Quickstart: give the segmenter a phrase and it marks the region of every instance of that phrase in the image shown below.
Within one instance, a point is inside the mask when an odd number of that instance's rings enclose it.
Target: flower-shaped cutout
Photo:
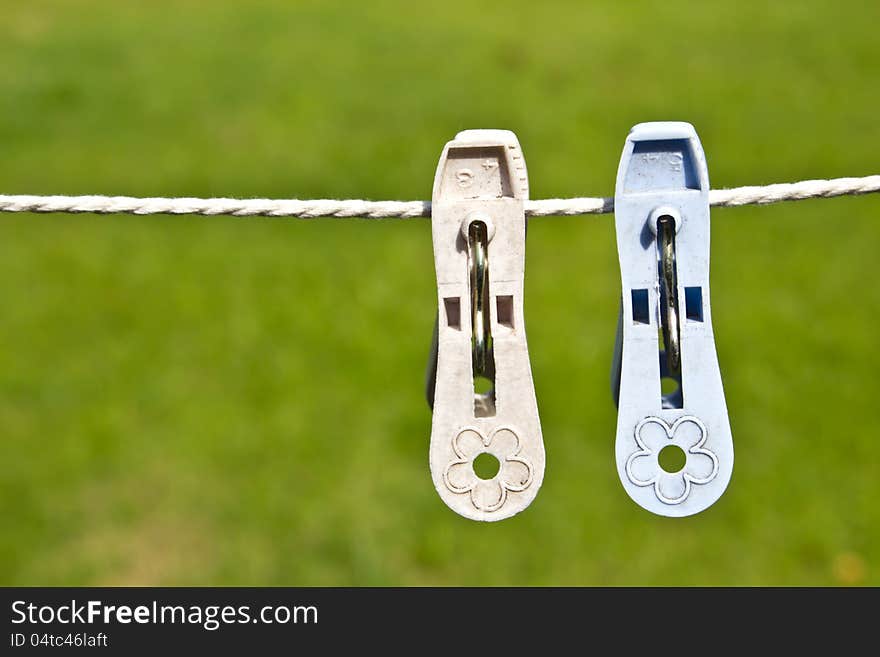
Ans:
[[[469,493],[472,504],[479,510],[486,512],[492,512],[502,507],[507,498],[509,492],[519,492],[524,490],[531,484],[533,476],[532,467],[527,460],[520,456],[520,441],[517,435],[512,429],[504,427],[496,430],[487,437],[475,428],[466,428],[459,432],[453,440],[452,447],[458,459],[448,465],[443,476],[445,484],[452,492],[461,494]],[[482,453],[487,453],[495,457],[499,463],[498,473],[490,479],[483,479],[475,473],[473,462]]]
[[[682,503],[689,495],[693,484],[701,485],[710,482],[718,473],[718,459],[713,452],[703,447],[708,437],[706,426],[697,418],[692,416],[684,416],[675,421],[671,426],[659,417],[649,417],[639,422],[635,429],[635,439],[639,449],[628,458],[626,465],[626,473],[631,482],[639,487],[653,485],[656,496],[664,503],[672,505]],[[660,451],[670,445],[678,446],[686,456],[684,466],[677,472],[667,472],[658,462]]]

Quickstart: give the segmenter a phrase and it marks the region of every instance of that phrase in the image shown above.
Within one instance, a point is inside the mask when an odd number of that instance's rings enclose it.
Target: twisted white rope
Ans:
[[[324,217],[403,218],[430,217],[431,203],[427,201],[304,200],[237,199],[219,198],[145,198],[94,196],[50,196],[0,195],[0,212],[77,213],[150,215],[155,214],[183,214],[315,218]],[[811,180],[762,186],[751,186],[709,191],[709,201],[711,206],[730,207],[752,204],[767,204],[783,201],[865,194],[880,192],[880,174],[857,178],[840,178],[829,180]],[[525,201],[525,211],[528,216],[600,214],[613,212],[614,198],[577,198]]]

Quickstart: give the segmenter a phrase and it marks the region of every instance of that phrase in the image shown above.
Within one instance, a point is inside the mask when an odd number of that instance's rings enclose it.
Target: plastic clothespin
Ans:
[[[439,308],[426,393],[433,410],[429,463],[435,487],[443,501],[458,514],[475,520],[494,521],[509,517],[528,507],[544,480],[545,454],[526,341],[523,312],[524,259],[526,227],[524,202],[528,197],[528,180],[525,162],[515,134],[502,130],[470,130],[459,133],[443,150],[434,181],[431,218]],[[497,473],[475,471],[474,460],[484,458]]]
[[[700,512],[715,502],[727,487],[733,468],[733,444],[712,329],[709,287],[709,261],[710,227],[708,171],[702,146],[692,124],[677,122],[655,122],[636,125],[627,138],[618,170],[615,198],[615,220],[623,289],[612,377],[613,392],[618,405],[616,458],[619,476],[628,495],[642,507],[658,515],[682,517]],[[665,379],[676,388],[664,393],[660,383]]]

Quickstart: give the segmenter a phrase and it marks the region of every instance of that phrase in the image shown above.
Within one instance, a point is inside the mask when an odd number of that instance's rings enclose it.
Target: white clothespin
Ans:
[[[528,197],[527,171],[517,138],[512,132],[500,130],[470,130],[459,133],[443,150],[434,181],[431,222],[438,289],[439,311],[432,360],[428,375],[428,398],[433,407],[430,464],[434,485],[445,504],[464,517],[484,521],[502,520],[523,510],[532,502],[543,480],[545,455],[527,347],[523,313],[524,254],[526,226],[523,203]],[[488,460],[489,471],[478,474],[473,464],[476,459]]]
[[[698,513],[714,503],[723,493],[732,474],[733,444],[712,330],[709,287],[709,182],[704,152],[692,124],[675,122],[655,122],[636,125],[627,138],[618,170],[615,199],[615,220],[623,289],[612,385],[618,404],[616,458],[619,475],[627,494],[642,507],[659,515],[680,517]],[[663,394],[660,379],[669,379],[676,389]]]

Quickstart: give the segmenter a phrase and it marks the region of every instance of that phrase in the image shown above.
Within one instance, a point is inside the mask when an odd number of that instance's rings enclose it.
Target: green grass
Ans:
[[[0,238],[0,584],[468,585],[473,584],[880,584],[880,473],[877,249],[880,245],[880,196],[713,211],[712,312],[738,458],[729,490],[710,511],[681,521],[654,517],[631,503],[619,484],[612,457],[616,419],[607,384],[620,287],[611,217],[536,219],[530,223],[526,283],[527,326],[548,460],[544,488],[528,511],[501,524],[483,525],[456,517],[437,498],[426,466],[430,420],[422,389],[436,297],[429,222],[294,221],[263,219],[6,215]],[[691,120],[703,137],[714,187],[880,172],[880,47],[877,2],[403,2],[0,1],[0,191],[22,193],[309,197],[428,198],[440,148],[458,129],[493,126],[517,131],[528,160],[533,197],[610,194],[625,133],[639,120]]]

